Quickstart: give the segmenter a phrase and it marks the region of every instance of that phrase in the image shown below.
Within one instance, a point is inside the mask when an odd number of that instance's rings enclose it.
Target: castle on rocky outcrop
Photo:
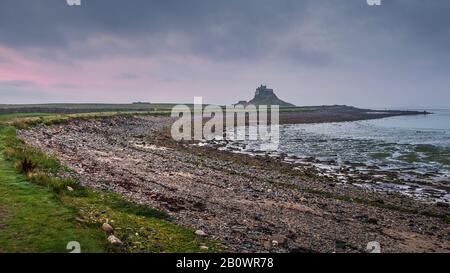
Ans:
[[[236,104],[239,105],[246,105],[250,104],[257,105],[278,105],[281,107],[294,107],[296,106],[292,104],[281,100],[277,97],[273,89],[268,89],[266,85],[262,85],[256,89],[255,95],[253,99],[247,102],[248,101],[240,101]]]
[[[261,85],[261,86],[257,88],[255,93],[255,97],[262,96],[274,96],[274,90],[272,89],[267,88],[267,86],[263,85]]]

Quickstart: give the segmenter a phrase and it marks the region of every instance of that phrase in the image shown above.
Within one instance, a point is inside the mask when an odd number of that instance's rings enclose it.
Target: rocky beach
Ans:
[[[210,146],[199,147],[193,143],[172,141],[168,129],[174,120],[167,117],[133,116],[114,116],[95,118],[78,118],[50,126],[39,125],[19,132],[19,136],[27,143],[59,158],[83,185],[119,193],[136,202],[164,210],[180,224],[193,229],[198,236],[205,236],[223,242],[227,251],[238,252],[366,252],[368,242],[379,242],[383,252],[450,252],[450,210],[448,204],[441,202],[424,202],[413,197],[393,192],[378,191],[344,182],[309,165],[287,162],[285,157],[258,156],[222,151]],[[375,115],[391,115],[394,113],[363,113],[371,119]],[[297,120],[314,118],[297,114]]]

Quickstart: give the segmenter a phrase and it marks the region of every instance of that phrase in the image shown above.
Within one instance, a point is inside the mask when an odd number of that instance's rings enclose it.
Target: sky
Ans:
[[[450,108],[450,0],[382,0],[382,6],[368,6],[365,0],[282,0],[81,0],[81,6],[68,6],[65,0],[0,0],[0,104],[13,103],[101,102],[106,103],[127,103],[137,101],[162,102],[193,102],[193,96],[202,96],[205,103],[228,104],[251,99],[257,86],[264,84],[274,89],[280,98],[298,105],[342,104],[375,108]]]

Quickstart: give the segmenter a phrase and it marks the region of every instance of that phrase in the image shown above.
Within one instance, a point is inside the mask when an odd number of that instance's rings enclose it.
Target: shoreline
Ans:
[[[75,172],[76,176],[83,185],[120,193],[133,200],[166,211],[182,225],[205,232],[212,238],[225,242],[230,251],[241,252],[364,252],[368,241],[380,241],[384,252],[450,252],[450,238],[448,206],[441,204],[425,204],[406,196],[374,192],[339,183],[329,178],[320,176],[309,168],[292,169],[290,165],[277,158],[264,157],[260,158],[220,151],[213,148],[193,146],[189,143],[179,143],[172,140],[165,129],[172,119],[161,117],[116,117],[68,121],[67,125],[56,125],[51,127],[39,126],[19,134],[26,142],[58,157]]]
[[[247,151],[236,148],[236,146],[231,147],[213,142],[204,142],[199,146],[217,149],[223,152],[227,152],[254,157],[265,157],[276,158],[285,163],[291,165],[293,170],[299,170],[307,168],[316,173],[317,176],[329,178],[337,184],[350,185],[374,191],[382,192],[386,194],[393,193],[404,194],[425,203],[434,204],[440,203],[450,205],[450,185],[443,180],[443,177],[438,177],[433,173],[421,173],[412,168],[405,171],[379,167],[378,165],[347,161],[340,163],[333,159],[327,160],[321,160],[313,156],[305,157],[301,157],[291,154],[275,152],[268,152],[251,150]]]
[[[343,106],[323,106],[314,111],[294,112],[280,112],[280,124],[306,124],[317,123],[340,122],[359,121],[366,120],[379,119],[391,117],[401,116],[424,115],[432,115],[433,113],[425,111],[412,111],[390,110],[380,111],[382,110],[361,109],[353,107]]]

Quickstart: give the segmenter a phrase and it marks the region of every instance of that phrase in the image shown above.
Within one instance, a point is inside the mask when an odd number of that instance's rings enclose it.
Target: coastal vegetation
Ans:
[[[68,115],[20,114],[0,115],[2,122],[0,126],[0,240],[0,252],[68,252],[67,243],[74,241],[80,243],[82,252],[207,252],[220,250],[218,243],[198,237],[194,232],[173,223],[171,217],[162,211],[143,205],[132,202],[115,193],[97,190],[80,185],[76,179],[72,177],[70,171],[55,158],[42,152],[38,149],[27,145],[16,136],[16,129],[38,124],[50,124],[62,122],[69,118],[105,115],[112,115],[112,113]],[[104,228],[105,224],[113,229]],[[120,240],[113,241],[111,236]]]

